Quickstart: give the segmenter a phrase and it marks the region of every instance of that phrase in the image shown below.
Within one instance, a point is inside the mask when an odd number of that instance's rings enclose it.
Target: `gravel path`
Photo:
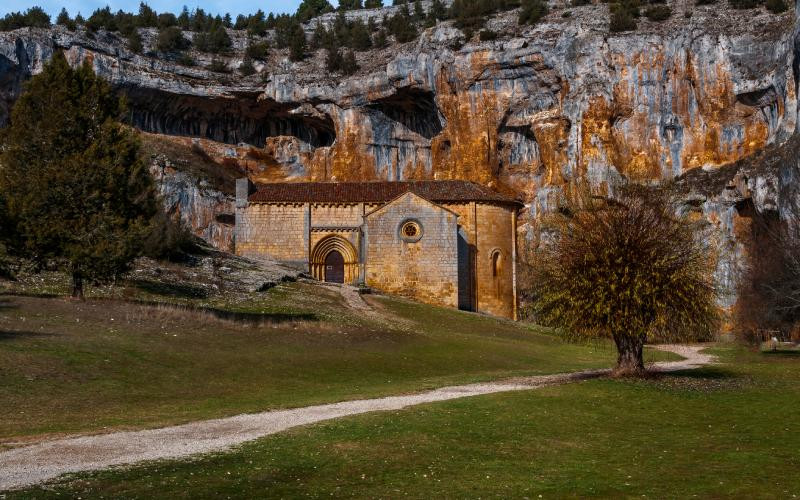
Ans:
[[[150,460],[185,457],[191,455],[223,450],[239,444],[294,427],[340,417],[376,411],[398,410],[413,405],[507,391],[523,390],[595,378],[608,374],[610,370],[605,369],[511,379],[494,382],[445,387],[421,393],[364,400],[358,400],[292,409],[242,415],[150,430],[124,432],[60,439],[0,452],[0,490],[18,488],[46,481],[66,473],[101,469],[111,466]],[[674,352],[687,358],[681,361],[656,363],[650,368],[659,371],[671,371],[696,368],[714,361],[714,357],[700,353],[702,346],[669,345],[656,348]]]

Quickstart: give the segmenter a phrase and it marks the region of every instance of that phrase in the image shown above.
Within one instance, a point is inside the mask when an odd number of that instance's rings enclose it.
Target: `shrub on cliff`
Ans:
[[[123,106],[106,81],[96,75],[89,64],[73,70],[59,51],[39,74],[31,78],[12,110],[10,124],[3,134],[0,161],[0,196],[7,201],[9,220],[19,238],[15,246],[22,255],[38,263],[57,262],[72,274],[74,297],[82,297],[85,280],[97,282],[111,279],[125,271],[134,258],[141,254],[143,238],[157,209],[154,185],[150,174],[138,154],[138,143],[130,131],[115,120],[124,113]]]
[[[612,32],[619,32],[632,31],[636,29],[637,25],[636,19],[639,15],[638,10],[638,6],[634,7],[627,3],[616,3],[611,5],[610,9],[611,15],[609,29]]]
[[[788,4],[783,0],[766,0],[765,5],[766,9],[771,12],[775,14],[779,14],[785,12],[788,8]]]
[[[35,5],[24,12],[11,12],[5,15],[0,21],[0,31],[8,31],[26,27],[35,27],[46,28],[50,26],[50,16],[41,8]]]
[[[326,0],[302,0],[295,14],[296,19],[300,22],[305,22],[322,14],[333,11],[334,9],[330,3]]]
[[[412,41],[416,39],[418,35],[417,29],[412,20],[407,5],[405,5],[394,15],[384,19],[384,26],[391,35],[393,35],[398,43],[404,43]]]
[[[618,353],[616,374],[640,374],[644,372],[643,347],[646,340],[662,339],[673,340],[711,336],[716,326],[715,291],[712,278],[713,264],[708,251],[695,236],[694,225],[687,216],[677,215],[676,207],[665,192],[641,186],[622,187],[614,199],[587,196],[579,202],[563,206],[561,212],[545,223],[554,236],[533,253],[529,287],[534,319],[578,337],[602,337],[614,339]]]
[[[522,0],[522,7],[519,18],[519,24],[527,24],[531,25],[535,24],[548,13],[548,8],[545,0]]]
[[[158,50],[162,52],[174,52],[186,49],[190,44],[188,40],[184,37],[181,29],[175,26],[171,26],[160,30],[158,36],[156,45]]]
[[[230,38],[222,22],[215,21],[207,31],[199,32],[194,36],[193,43],[196,49],[204,52],[215,53],[219,53],[227,51],[231,47],[232,43]]]
[[[666,5],[662,5],[653,5],[649,7],[645,10],[645,15],[649,20],[658,22],[663,21],[667,19],[671,16],[672,12],[671,8]]]
[[[141,36],[138,31],[139,30],[134,29],[127,37],[128,49],[137,54],[142,52],[143,48],[142,40]]]
[[[246,56],[243,60],[238,69],[240,73],[244,76],[250,76],[256,73],[256,70],[250,58]]]
[[[268,42],[264,41],[260,42],[254,42],[250,40],[246,49],[245,52],[246,57],[253,59],[260,60],[266,60],[268,56],[269,52],[269,46]]]

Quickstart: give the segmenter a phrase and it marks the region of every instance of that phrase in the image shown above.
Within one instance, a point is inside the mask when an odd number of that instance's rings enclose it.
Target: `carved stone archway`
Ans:
[[[344,238],[338,235],[329,235],[320,240],[312,249],[310,260],[310,264],[312,276],[316,279],[322,281],[326,281],[325,270],[325,262],[327,257],[332,251],[336,251],[340,253],[344,260],[344,283],[354,283],[358,281],[359,273],[358,255],[356,250],[350,242]]]

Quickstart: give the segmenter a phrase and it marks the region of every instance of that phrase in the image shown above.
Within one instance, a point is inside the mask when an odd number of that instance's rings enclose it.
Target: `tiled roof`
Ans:
[[[382,203],[390,201],[406,192],[412,192],[433,202],[485,202],[522,205],[519,201],[472,182],[459,180],[426,180],[424,181],[399,181],[395,182],[383,181],[349,182],[297,182],[256,184],[256,191],[249,196],[249,201],[259,203],[294,202],[344,203]]]

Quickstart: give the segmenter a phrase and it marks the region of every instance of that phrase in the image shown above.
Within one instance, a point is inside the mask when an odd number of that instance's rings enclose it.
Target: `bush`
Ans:
[[[495,40],[499,37],[498,36],[497,32],[490,30],[486,29],[479,32],[479,39],[482,41],[490,41]]]
[[[268,56],[269,52],[269,44],[265,41],[254,43],[249,43],[245,51],[245,55],[251,59],[262,60],[266,60]]]
[[[733,8],[738,9],[751,9],[755,8],[759,6],[762,0],[730,0],[730,4]]]
[[[189,54],[184,52],[185,53],[181,53],[177,59],[177,63],[184,66],[191,67],[196,66],[196,62],[194,58]]]
[[[622,32],[635,30],[637,26],[635,11],[621,4],[613,4],[611,8],[611,16],[609,28],[611,32]]]
[[[252,63],[252,61],[249,57],[245,57],[243,61],[240,65],[238,69],[240,73],[244,76],[250,76],[256,73],[256,70]]]
[[[45,28],[50,27],[50,17],[42,8],[35,6],[28,9],[25,13],[17,12],[13,12],[6,14],[0,22],[0,31],[8,31],[26,27],[34,27]]]
[[[548,13],[548,8],[545,0],[522,0],[522,9],[519,18],[519,24],[524,25],[524,24],[533,25],[535,24]]]
[[[127,37],[128,48],[133,52],[138,54],[142,52],[143,48],[142,39],[138,31],[139,30],[134,29]]]
[[[667,19],[671,16],[672,12],[671,8],[666,5],[652,5],[645,10],[645,15],[649,20],[658,22],[663,21]]]
[[[220,60],[215,58],[211,62],[206,68],[208,70],[212,72],[221,73],[228,73],[231,71],[228,67],[224,62]]]
[[[197,33],[194,39],[194,44],[196,49],[204,52],[215,53],[219,53],[227,51],[231,47],[232,43],[227,31],[221,23],[217,24],[215,23],[208,31]]]
[[[398,43],[406,43],[417,39],[418,33],[410,16],[407,6],[403,6],[398,13],[393,16],[389,17],[384,20],[384,24],[389,33],[393,35]]]
[[[779,14],[784,12],[788,10],[788,6],[785,0],[766,0],[765,5],[767,10],[774,14]]]
[[[160,30],[158,36],[156,45],[158,50],[162,52],[174,52],[188,48],[191,43],[185,38],[184,38],[182,30],[176,26],[172,26]]]
[[[159,210],[153,220],[149,231],[143,242],[143,255],[158,260],[164,260],[181,261],[186,255],[197,251],[198,247],[195,236],[184,226],[179,222],[169,217],[163,210]]]

